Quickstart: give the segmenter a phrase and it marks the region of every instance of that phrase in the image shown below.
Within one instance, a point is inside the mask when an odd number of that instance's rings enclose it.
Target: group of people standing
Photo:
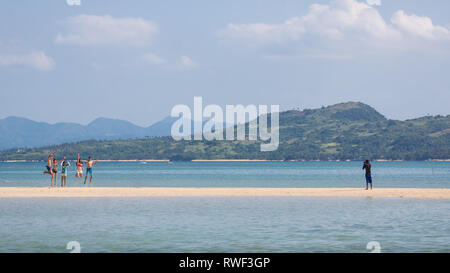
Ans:
[[[57,175],[60,167],[61,173],[61,187],[65,187],[67,185],[67,181],[68,169],[71,165],[70,160],[66,160],[66,157],[58,161],[55,157],[54,151],[53,150],[48,157],[46,169],[48,170],[43,173],[51,175],[50,187],[57,187]],[[75,178],[83,178],[83,169],[84,163],[86,166],[86,173],[84,181],[84,184],[86,184],[88,175],[90,175],[90,184],[92,184],[93,175],[92,170],[93,166],[97,164],[98,160],[93,161],[91,156],[88,157],[88,160],[84,161],[81,159],[79,153],[78,154],[76,164],[76,171]]]
[[[48,156],[47,164],[46,168],[48,170],[43,173],[51,175],[50,187],[57,187],[57,177],[59,166],[61,170],[61,187],[65,187],[67,184],[67,179],[68,169],[71,165],[69,160],[66,160],[66,157],[62,158],[64,159],[59,161],[55,158],[54,150]],[[78,152],[76,164],[76,171],[75,178],[83,178],[83,167],[86,163],[86,174],[84,178],[84,184],[86,184],[88,175],[90,175],[90,180],[89,184],[92,184],[93,174],[92,170],[93,166],[97,164],[98,160],[93,161],[91,156],[88,157],[88,160],[82,161]],[[372,189],[372,183],[371,166],[370,161],[366,159],[364,162],[362,169],[365,170],[366,186],[366,190],[368,190],[370,184],[370,189]]]

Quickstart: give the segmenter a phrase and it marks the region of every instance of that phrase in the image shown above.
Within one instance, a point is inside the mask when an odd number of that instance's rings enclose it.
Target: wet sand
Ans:
[[[33,187],[0,187],[0,198],[38,198],[61,197],[171,197],[194,196],[215,196],[228,197],[251,196],[281,196],[330,197],[385,197],[408,198],[423,198],[450,199],[450,189],[399,188],[378,188],[366,191],[360,188],[157,188],[159,187],[145,188],[132,187],[127,188],[123,187],[69,187],[65,188]]]

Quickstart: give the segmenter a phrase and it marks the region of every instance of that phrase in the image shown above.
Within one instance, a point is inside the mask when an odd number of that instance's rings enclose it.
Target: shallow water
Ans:
[[[0,199],[0,252],[68,252],[66,246],[69,241],[79,241],[82,252],[370,252],[366,248],[368,242],[376,241],[380,244],[382,252],[450,252],[450,200],[433,200],[390,198],[324,198],[302,197],[143,197],[139,198],[62,198]],[[361,162],[191,162],[159,163],[123,162],[100,162],[94,169],[94,186],[127,187],[351,187],[364,187],[364,174],[361,168]],[[373,162],[374,187],[409,187],[450,188],[450,162]],[[45,163],[0,163],[0,187],[17,186],[48,186],[50,177],[42,174]],[[74,178],[74,167],[69,171],[68,186],[80,186],[82,181]]]
[[[82,252],[370,252],[366,248],[367,242],[376,241],[381,245],[381,252],[450,252],[450,200],[432,200],[389,198],[328,198],[296,197],[169,197],[165,198],[110,198],[0,199],[0,252],[69,252],[66,248],[68,241],[79,241]]]
[[[156,163],[128,162],[100,162],[94,169],[94,186],[125,187],[359,187],[364,186],[365,180],[361,162],[178,162],[172,163],[160,162]],[[381,187],[407,187],[450,188],[450,162],[373,162],[372,167],[374,186]],[[43,175],[45,162],[35,163],[0,163],[0,187],[21,186],[33,186],[40,187],[49,185],[50,175]],[[75,178],[74,166],[69,169],[68,186],[82,186],[82,180]]]

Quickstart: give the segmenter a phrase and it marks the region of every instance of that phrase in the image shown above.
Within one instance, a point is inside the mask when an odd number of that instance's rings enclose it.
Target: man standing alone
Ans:
[[[364,161],[363,168],[361,169],[365,170],[366,186],[366,190],[368,190],[368,186],[370,183],[370,188],[372,191],[372,184],[371,169],[371,165],[368,159],[367,159]]]

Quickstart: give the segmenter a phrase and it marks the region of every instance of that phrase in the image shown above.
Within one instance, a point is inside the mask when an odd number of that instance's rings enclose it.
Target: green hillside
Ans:
[[[280,113],[280,144],[278,150],[271,152],[260,152],[260,143],[256,141],[175,141],[168,137],[125,140],[103,141],[88,141],[31,149],[17,149],[0,152],[0,160],[44,160],[52,149],[56,150],[57,157],[75,158],[78,151],[84,158],[91,154],[94,158],[105,159],[163,159],[180,160],[203,159],[258,159],[281,160],[358,160],[366,158],[377,159],[411,160],[444,159],[450,159],[450,116],[444,116],[424,117],[405,121],[389,120],[369,106],[362,103],[350,102],[316,109],[299,111],[292,110]]]

